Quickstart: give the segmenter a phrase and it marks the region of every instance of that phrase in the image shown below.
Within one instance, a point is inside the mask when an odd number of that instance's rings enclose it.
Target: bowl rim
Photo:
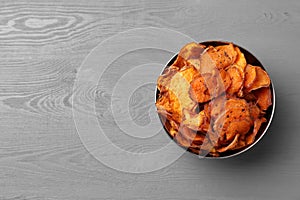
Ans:
[[[229,155],[215,157],[211,156],[203,156],[199,155],[180,145],[175,142],[173,138],[167,130],[164,125],[160,116],[159,115],[160,122],[161,122],[165,132],[169,136],[171,140],[177,144],[180,147],[184,149],[194,155],[200,157],[198,158],[211,159],[224,159],[234,157],[243,153],[247,151],[257,144],[263,137],[265,135],[269,128],[273,120],[274,114],[275,114],[276,104],[276,97],[274,85],[271,77],[268,71],[258,58],[252,53],[246,49],[237,44],[233,42],[220,40],[207,40],[209,41],[197,42],[200,44],[207,43],[207,44],[211,43],[215,43],[228,44],[232,43],[235,46],[241,49],[241,52],[246,52],[255,58],[258,62],[260,67],[265,70],[268,74],[270,78],[270,87],[272,95],[272,104],[270,116],[266,125],[263,131],[257,139],[250,145],[236,152]],[[177,52],[169,59],[160,73],[161,76],[164,71],[164,70],[171,66],[173,60],[177,57],[179,52]],[[155,95],[155,101],[156,103],[158,97],[159,91],[156,84]]]

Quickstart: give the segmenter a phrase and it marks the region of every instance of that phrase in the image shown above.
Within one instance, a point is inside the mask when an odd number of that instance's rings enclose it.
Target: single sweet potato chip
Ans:
[[[237,55],[234,65],[239,69],[240,73],[241,76],[244,81],[245,79],[245,69],[247,64],[246,59],[244,55],[237,46],[236,48],[235,46],[235,50],[237,53]],[[243,97],[244,94],[243,89],[244,85],[243,87],[243,84],[237,93],[238,98],[239,97]]]
[[[173,65],[179,67],[177,68],[181,69],[181,67],[186,66],[188,62],[188,60],[199,59],[200,55],[201,55],[205,48],[205,46],[194,42],[190,43],[189,43],[182,48],[179,53],[177,57],[177,58],[173,64]],[[195,65],[194,67],[196,67]]]
[[[218,135],[220,140],[230,140],[237,134],[238,134],[242,135],[247,133],[250,129],[252,125],[252,120],[251,120],[249,107],[246,101],[242,99],[237,99],[233,98],[226,101],[225,108],[222,108],[222,110],[216,119],[213,123],[214,124],[213,128],[215,132],[217,132]]]
[[[233,150],[236,149],[239,143],[238,140],[239,142],[239,136],[241,135],[237,134],[229,145],[224,147],[218,148],[217,151],[221,153],[229,150]]]
[[[266,123],[266,119],[264,118],[258,118],[254,121],[254,125],[253,132],[246,136],[246,144],[249,145],[253,143],[258,132],[261,126],[265,121]]]
[[[234,63],[235,59],[236,61],[237,53],[234,48],[233,44],[229,43],[231,44],[219,46],[216,47],[210,46],[206,49],[205,50],[201,56],[201,69],[209,68],[210,69],[215,67],[218,69],[223,69]]]
[[[179,143],[182,146],[186,148],[190,148],[188,147],[199,149],[199,145],[200,145],[203,143],[205,136],[201,134],[198,134],[197,131],[192,130],[187,127],[183,125],[184,126],[181,126],[178,132],[175,136],[174,138],[178,144]]]
[[[251,87],[256,79],[256,68],[253,66],[248,64],[246,67],[245,72],[244,88],[245,87],[247,89]]]
[[[271,89],[268,87],[264,87],[266,88],[261,88],[257,90],[254,91],[254,95],[255,95],[257,99],[257,103],[259,107],[263,110],[267,110],[270,105],[272,105],[272,96]]]
[[[183,110],[184,114],[184,116],[183,125],[184,125],[189,128],[198,131],[203,131],[203,125],[207,124],[205,123],[207,119],[206,120],[206,116],[204,112],[205,111],[198,112],[200,113],[195,113],[191,112],[188,110]],[[206,129],[208,128],[206,127],[205,127]]]
[[[178,72],[179,71],[174,70],[170,72],[169,77],[166,75],[162,75],[158,80],[158,87],[161,93],[156,103],[156,105],[158,112],[164,115],[171,115],[173,120],[179,123],[182,121],[182,110],[183,108],[191,110],[191,111],[195,109],[198,104],[192,100],[189,95],[190,82],[194,76],[197,71],[193,68],[189,67],[190,68],[184,68]]]
[[[237,52],[237,56],[235,62],[235,64],[239,66],[242,71],[244,71],[247,64],[244,54],[242,53],[238,47],[235,47],[235,51]]]
[[[268,87],[270,84],[270,79],[266,71],[264,71],[261,67],[255,66],[256,72],[256,77],[253,83],[248,89],[248,91],[251,91],[256,90],[263,87]]]
[[[235,62],[237,56],[237,52],[236,52],[234,47],[232,43],[229,43],[231,44],[219,46],[215,47],[215,48],[217,52],[218,56],[216,60],[216,64],[218,68],[219,69],[223,69],[227,67]]]
[[[231,65],[227,70],[227,72],[231,80],[231,84],[227,91],[228,93],[232,95],[238,92],[241,88],[243,84],[243,77],[238,67],[235,66],[237,65]]]
[[[212,74],[202,74],[204,75],[199,75],[195,77],[193,81],[191,83],[189,93],[192,99],[197,102],[202,103],[209,101],[209,100],[218,95],[218,91],[216,89],[216,78],[215,80]]]

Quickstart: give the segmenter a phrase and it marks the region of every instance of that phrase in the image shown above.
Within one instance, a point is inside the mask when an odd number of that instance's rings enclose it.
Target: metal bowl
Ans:
[[[214,157],[208,154],[204,156],[199,156],[202,158],[221,159],[236,156],[248,150],[258,143],[265,134],[267,131],[272,121],[275,110],[275,92],[273,83],[271,77],[270,78],[271,80],[270,87],[272,95],[272,104],[268,109],[266,112],[265,117],[267,120],[267,122],[262,124],[254,142],[250,145],[244,148],[238,150],[227,152],[221,153],[219,157]],[[254,55],[244,48],[240,46],[233,43],[235,47],[236,46],[239,47],[241,51],[244,55],[248,63],[252,65],[259,66],[266,71],[267,71],[265,67],[262,64]],[[221,41],[207,41],[203,42],[199,42],[202,44],[206,46],[216,46],[229,44],[231,42]],[[176,54],[169,60],[165,67],[162,71],[161,73],[162,75],[163,71],[173,64],[176,59],[178,55],[179,54]],[[173,138],[165,126],[165,119],[164,119],[159,115],[160,120],[163,126],[165,131],[170,137],[173,141]],[[156,87],[156,100],[158,99],[159,95],[159,91]],[[188,147],[187,149],[179,145],[181,147],[194,154],[199,155],[191,151]]]

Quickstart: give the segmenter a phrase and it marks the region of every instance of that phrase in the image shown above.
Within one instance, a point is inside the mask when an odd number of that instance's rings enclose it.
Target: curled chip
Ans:
[[[213,92],[212,88],[215,84],[214,85],[214,80],[212,74],[204,74],[202,75],[198,75],[191,83],[189,93],[192,99],[197,102],[201,103],[209,101],[213,96]],[[210,89],[212,90],[209,90]]]
[[[252,86],[248,87],[248,91],[251,91],[256,90],[263,87],[269,87],[270,83],[270,79],[268,75],[261,67],[255,66],[254,66],[256,73],[255,79],[251,85]]]
[[[196,154],[207,156],[222,156],[235,151],[245,148],[254,143],[263,125],[267,120],[266,112],[272,104],[272,92],[270,86],[271,82],[269,76],[262,67],[251,65],[253,63],[247,63],[246,57],[240,48],[230,43],[223,45],[204,45],[192,42],[186,45],[181,49],[176,59],[172,65],[167,67],[159,77],[157,81],[157,87],[159,92],[156,102],[157,111],[166,129],[172,138],[181,146]]]
[[[227,70],[227,72],[231,80],[231,84],[228,89],[228,93],[232,95],[238,92],[241,88],[243,84],[244,79],[243,78],[243,74],[242,76],[240,69],[235,65],[231,65]]]
[[[247,65],[245,72],[245,74],[244,87],[248,89],[251,87],[256,79],[256,69],[255,67],[251,65]]]
[[[173,64],[173,66],[175,66],[180,69],[181,68],[187,65],[188,62],[193,63],[193,60],[196,64],[196,60],[199,59],[200,56],[203,51],[204,51],[205,47],[206,46],[193,42],[184,46],[180,51],[177,57],[177,58]],[[197,63],[194,67],[198,70],[197,65],[198,67]]]
[[[255,91],[254,90],[254,95],[255,95],[257,99],[257,103],[259,107],[263,110],[267,110],[268,108],[272,103],[272,96],[271,91],[269,87],[264,87],[266,88],[261,88]]]
[[[206,54],[210,57],[209,62],[212,62],[216,68],[217,67],[219,69],[223,69],[227,67],[235,62],[237,56],[237,52],[236,52],[234,47],[232,43],[228,44],[230,45],[224,45],[215,47],[211,46],[209,46],[206,50],[205,54]],[[206,68],[206,63],[202,65],[202,68]],[[207,57],[206,60],[207,61],[208,61]]]
[[[237,57],[235,61],[235,64],[239,66],[242,72],[243,70],[244,72],[246,65],[247,67],[247,62],[244,55],[237,46],[236,48],[235,46],[235,50],[237,53]]]

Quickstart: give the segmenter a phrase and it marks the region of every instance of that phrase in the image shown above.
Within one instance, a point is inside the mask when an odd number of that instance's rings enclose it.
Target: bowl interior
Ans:
[[[256,144],[262,137],[266,132],[271,123],[273,116],[275,108],[275,93],[273,84],[271,79],[270,89],[272,94],[272,104],[268,109],[266,112],[265,117],[267,120],[267,122],[262,124],[262,125],[256,137],[255,141],[250,145],[244,148],[237,150],[221,153],[219,157],[213,157],[209,155],[209,154],[204,157],[209,158],[225,158],[234,156],[246,151]],[[259,66],[266,71],[267,71],[259,60],[252,54],[241,46],[234,44],[235,46],[239,47],[241,51],[244,55],[248,63],[252,65]],[[206,41],[200,43],[206,46],[216,46],[229,44],[229,42],[219,41]],[[166,69],[173,64],[176,59],[178,54],[176,54],[166,65],[162,72]],[[167,121],[164,119],[159,115],[160,120],[166,132],[170,137],[173,141],[173,139],[166,127],[163,123]],[[158,99],[159,95],[159,91],[160,90],[156,89],[156,100]],[[190,152],[195,153],[188,149],[186,150]]]

